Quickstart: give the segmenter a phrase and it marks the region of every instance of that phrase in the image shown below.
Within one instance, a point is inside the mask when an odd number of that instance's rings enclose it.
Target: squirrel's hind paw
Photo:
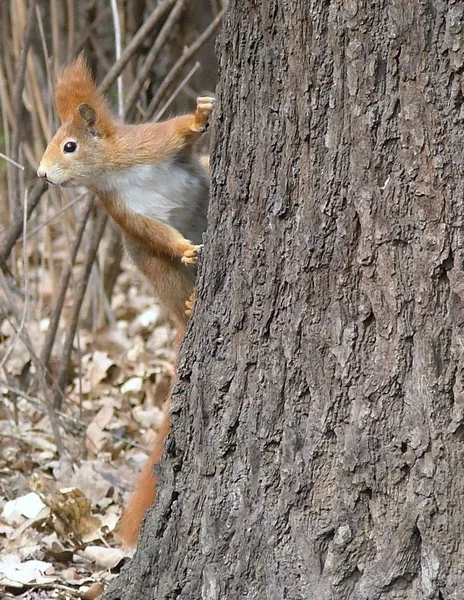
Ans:
[[[198,255],[203,246],[202,244],[200,245],[192,245],[191,248],[187,249],[184,253],[181,259],[181,262],[186,265],[195,266],[197,265]]]
[[[191,317],[195,301],[195,290],[193,290],[189,298],[185,303],[185,314],[186,318],[190,318]]]
[[[211,97],[198,97],[194,123],[194,130],[201,133],[205,132],[208,126],[208,121],[211,114],[213,110],[215,103],[215,98]]]

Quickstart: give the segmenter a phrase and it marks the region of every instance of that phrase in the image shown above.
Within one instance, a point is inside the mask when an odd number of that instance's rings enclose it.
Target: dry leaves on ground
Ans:
[[[119,547],[115,535],[115,529],[123,507],[156,436],[165,399],[173,377],[173,332],[164,320],[149,288],[130,269],[120,277],[112,305],[117,328],[108,328],[92,333],[79,331],[78,341],[81,357],[75,364],[60,415],[61,434],[66,453],[59,459],[56,441],[44,402],[32,394],[16,395],[8,385],[0,385],[0,545],[0,585],[7,597],[26,598],[96,598],[130,554]],[[12,345],[14,332],[5,319],[0,325],[0,335],[4,348],[12,348],[9,360],[10,368],[20,375],[29,357],[19,340]],[[28,322],[28,333],[39,338],[45,334],[46,324]]]

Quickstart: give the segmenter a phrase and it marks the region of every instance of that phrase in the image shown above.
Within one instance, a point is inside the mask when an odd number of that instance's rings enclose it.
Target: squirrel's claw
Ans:
[[[191,317],[195,301],[195,290],[193,290],[189,298],[185,303],[185,315],[188,319],[189,318]]]
[[[195,266],[197,265],[198,255],[200,251],[203,247],[202,243],[201,245],[192,245],[192,247],[185,251],[181,259],[181,262],[186,265]]]
[[[215,103],[215,98],[211,97],[197,97],[197,105],[194,120],[194,130],[200,133],[204,133],[208,126],[208,121],[211,114],[213,110]]]

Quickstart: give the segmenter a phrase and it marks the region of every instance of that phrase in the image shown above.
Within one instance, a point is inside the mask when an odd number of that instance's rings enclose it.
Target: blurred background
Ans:
[[[50,445],[49,459],[67,453],[74,457],[106,456],[113,459],[130,446],[150,447],[159,412],[173,377],[173,331],[154,301],[153,289],[125,258],[120,236],[96,200],[83,189],[52,189],[37,179],[36,170],[45,148],[58,126],[53,97],[56,76],[62,66],[84,51],[101,89],[120,118],[132,123],[165,118],[194,109],[196,96],[215,93],[217,70],[214,48],[225,6],[225,0],[13,0],[0,2],[0,399],[1,469],[10,470],[15,479],[8,482],[7,498],[24,483],[16,480],[45,458],[35,447],[42,435]],[[112,412],[97,436],[88,428],[102,409]]]

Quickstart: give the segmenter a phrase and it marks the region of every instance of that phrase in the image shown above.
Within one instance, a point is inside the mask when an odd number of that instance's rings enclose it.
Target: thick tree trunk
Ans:
[[[113,599],[372,599],[460,598],[464,592],[464,473],[464,326],[463,216],[464,170],[462,5],[442,0],[393,0],[389,2],[321,2],[314,0],[234,0],[226,20],[220,50],[220,83],[213,144],[213,192],[196,308],[181,360],[171,437],[159,473],[159,499],[146,521],[136,557],[105,597]]]

